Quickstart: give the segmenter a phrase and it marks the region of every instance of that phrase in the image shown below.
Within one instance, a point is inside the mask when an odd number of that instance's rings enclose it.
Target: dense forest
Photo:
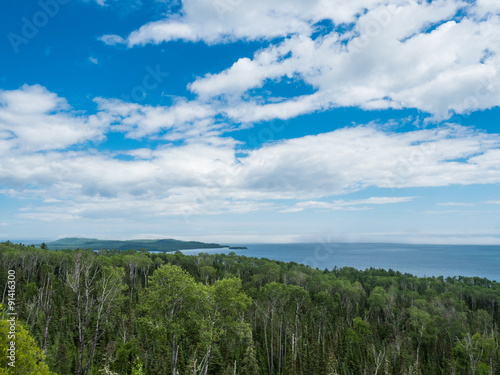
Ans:
[[[22,332],[37,358],[32,362],[42,369],[35,373],[77,374],[182,374],[247,375],[308,374],[312,375],[351,374],[500,374],[500,283],[476,277],[420,278],[390,270],[341,268],[319,270],[292,262],[288,263],[228,254],[186,256],[179,252],[153,254],[143,250],[107,251],[73,250],[52,251],[8,243],[0,243],[0,284],[2,288],[3,319],[0,328],[0,340],[5,338],[8,271],[16,273],[16,305]],[[4,349],[0,355],[0,374],[22,374],[7,367]]]

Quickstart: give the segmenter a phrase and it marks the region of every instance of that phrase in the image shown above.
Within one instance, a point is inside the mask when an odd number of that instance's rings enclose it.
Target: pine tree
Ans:
[[[241,363],[241,374],[246,375],[259,375],[259,368],[257,360],[255,353],[255,349],[253,340],[250,333],[250,337],[247,340],[247,346],[244,353],[244,357]]]
[[[335,355],[334,351],[332,350],[330,353],[327,364],[327,375],[338,375],[338,368],[339,370],[338,362]]]

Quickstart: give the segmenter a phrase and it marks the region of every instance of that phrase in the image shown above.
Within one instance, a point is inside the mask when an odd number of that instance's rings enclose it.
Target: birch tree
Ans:
[[[111,313],[121,292],[124,288],[123,279],[124,274],[122,268],[101,267],[97,256],[93,253],[85,251],[79,251],[74,254],[74,263],[67,273],[66,284],[74,296],[75,304],[69,308],[74,312],[78,334],[78,348],[77,375],[86,375],[91,367],[94,357],[96,347],[104,332],[104,325]]]

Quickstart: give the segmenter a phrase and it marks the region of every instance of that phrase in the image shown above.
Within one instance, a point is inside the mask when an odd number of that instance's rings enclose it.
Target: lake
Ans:
[[[222,249],[212,249],[182,250],[184,254],[193,255],[203,252],[212,254],[217,253],[228,253],[232,251],[238,255],[243,255],[250,257],[265,258],[287,262],[292,261],[309,265],[320,269],[347,266],[362,270],[372,267],[376,268],[391,269],[405,273],[410,273],[417,276],[477,276],[500,281],[500,246],[456,245],[419,245],[397,244],[370,244],[306,243],[304,244],[236,244],[230,246],[245,246],[249,249],[238,250]]]

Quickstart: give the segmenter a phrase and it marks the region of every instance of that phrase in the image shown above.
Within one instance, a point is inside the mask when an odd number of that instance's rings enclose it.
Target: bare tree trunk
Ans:
[[[88,337],[89,328],[89,316],[97,316],[96,330],[92,334],[98,334],[100,328],[99,324],[102,317],[103,305],[109,296],[108,284],[110,276],[104,277],[102,294],[98,289],[100,272],[101,271],[96,262],[96,258],[94,254],[78,253],[74,256],[75,262],[70,272],[67,273],[66,282],[69,287],[76,296],[76,321],[79,334],[79,341],[77,371],[77,375],[87,374],[91,365],[96,343],[95,337]],[[87,359],[85,367],[83,363],[85,349],[88,342],[93,343],[88,350]]]
[[[78,375],[82,374],[83,356],[84,346],[84,342],[83,338],[85,334],[85,328],[82,329],[84,330],[80,330],[79,339],[79,345],[78,358],[77,371],[77,375]]]
[[[209,364],[211,353],[211,348],[209,348],[206,358],[206,362],[205,362],[203,375],[206,375],[208,371]]]
[[[281,367],[282,349],[282,317],[280,313],[279,316],[279,332],[278,351],[278,374],[281,374]]]
[[[179,345],[176,345],[175,339],[175,335],[173,333],[172,335],[171,341],[172,359],[172,375],[177,375],[177,363],[178,355]]]
[[[45,313],[45,319],[44,332],[42,346],[42,350],[45,355],[46,353],[47,341],[48,335],[48,331],[49,325],[51,318],[51,301],[49,301],[48,304],[48,308],[46,312]]]
[[[271,344],[270,349],[271,353],[271,373],[274,373],[274,350],[273,346],[274,330],[274,307],[272,307],[271,310],[270,320],[271,334],[270,341],[271,339]]]
[[[267,336],[267,322],[265,318],[264,320],[264,334],[265,338],[266,352],[268,365],[268,369],[269,375],[271,375],[271,363],[269,353],[269,348]]]
[[[44,312],[45,316],[44,333],[43,335],[42,348],[44,355],[46,352],[48,333],[49,324],[51,319],[52,305],[52,297],[53,293],[52,284],[52,275],[47,274],[47,281],[40,294],[40,303]]]

